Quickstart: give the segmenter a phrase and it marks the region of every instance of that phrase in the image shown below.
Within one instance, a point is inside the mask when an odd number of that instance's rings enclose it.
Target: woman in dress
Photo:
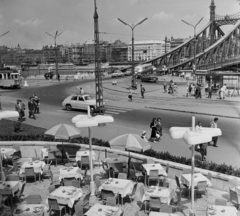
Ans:
[[[156,143],[155,139],[156,141],[156,129],[157,123],[156,118],[153,118],[152,123],[151,121],[150,128],[152,129],[151,134],[151,140],[155,143]]]
[[[162,129],[161,118],[157,118],[156,130],[156,134],[157,140],[156,138],[157,141],[161,140],[162,133]]]

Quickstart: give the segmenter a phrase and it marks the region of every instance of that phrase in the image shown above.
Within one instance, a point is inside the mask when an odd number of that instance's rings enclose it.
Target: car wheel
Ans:
[[[69,104],[67,104],[66,107],[67,110],[70,111],[72,110],[72,106]]]

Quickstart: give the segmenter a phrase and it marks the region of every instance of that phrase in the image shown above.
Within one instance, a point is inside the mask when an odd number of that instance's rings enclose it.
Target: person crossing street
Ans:
[[[144,97],[145,89],[141,84],[140,86],[141,90],[141,95],[143,99]]]

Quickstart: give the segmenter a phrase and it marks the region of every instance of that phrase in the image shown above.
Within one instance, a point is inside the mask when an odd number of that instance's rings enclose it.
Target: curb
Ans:
[[[193,114],[204,115],[211,116],[215,116],[214,114],[210,114],[197,112],[185,111],[181,110],[167,109],[155,107],[149,107],[145,106],[145,108],[147,108],[161,110],[175,112],[189,113]],[[217,116],[225,118],[227,118],[240,119],[240,117],[227,116],[221,115],[215,115]]]

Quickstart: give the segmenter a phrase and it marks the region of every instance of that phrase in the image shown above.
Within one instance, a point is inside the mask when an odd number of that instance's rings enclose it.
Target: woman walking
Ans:
[[[130,100],[131,102],[132,100],[132,89],[133,88],[129,87],[128,97]]]
[[[152,123],[151,121],[150,128],[152,129],[151,134],[151,141],[155,143],[156,143],[155,139],[156,141],[156,129],[157,123],[156,118],[153,118]]]
[[[162,134],[163,129],[162,131],[162,129],[161,118],[157,118],[156,131],[156,139],[157,141],[161,140]]]

